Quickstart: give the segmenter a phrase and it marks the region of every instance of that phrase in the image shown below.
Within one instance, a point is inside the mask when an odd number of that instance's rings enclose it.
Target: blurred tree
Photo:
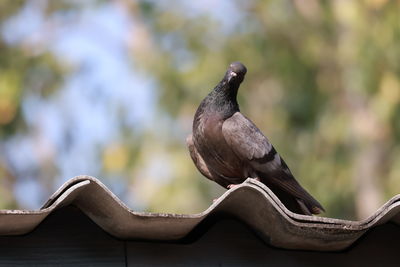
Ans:
[[[16,176],[22,172],[11,164],[6,155],[5,148],[11,138],[29,131],[25,118],[22,114],[22,102],[25,96],[31,94],[36,94],[40,97],[45,98],[59,88],[63,76],[66,72],[50,53],[35,53],[35,47],[28,47],[23,44],[10,44],[6,42],[4,36],[0,40],[0,145],[0,206],[7,208],[16,208],[17,206],[13,192]],[[6,21],[16,15],[24,6],[25,1],[2,1],[0,4],[0,21],[3,26]],[[49,177],[55,173],[50,170],[55,169],[54,162],[41,162],[38,170],[43,177],[41,178]]]
[[[288,1],[210,1],[195,3],[176,0],[172,4],[149,0],[137,1],[117,0],[109,3],[94,1],[83,3],[72,1],[39,1],[48,20],[47,27],[55,30],[63,24],[73,27],[80,26],[73,23],[92,11],[100,13],[102,6],[115,7],[127,18],[126,40],[114,42],[128,49],[122,53],[129,53],[132,71],[137,75],[142,75],[153,83],[157,104],[150,122],[141,128],[135,125],[131,127],[126,119],[132,110],[120,102],[105,101],[97,103],[116,106],[118,123],[112,126],[117,134],[96,145],[94,165],[100,165],[101,177],[127,186],[120,191],[130,196],[129,200],[135,207],[153,211],[190,212],[199,211],[210,205],[210,200],[223,192],[217,185],[202,178],[193,165],[184,145],[185,136],[190,132],[193,115],[202,98],[216,85],[231,61],[242,61],[248,68],[248,74],[238,96],[242,111],[250,117],[272,141],[283,156],[297,178],[326,208],[326,216],[349,218],[365,218],[386,200],[400,191],[400,124],[397,118],[400,114],[400,22],[398,1],[370,0],[365,2],[341,0],[335,1],[300,0]],[[71,68],[61,56],[50,52],[48,48],[37,48],[26,42],[6,43],[3,36],[0,40],[0,155],[0,207],[11,207],[17,205],[11,194],[13,181],[24,174],[15,169],[1,151],[13,136],[34,130],[26,125],[26,118],[21,115],[21,103],[28,94],[36,94],[45,99],[61,89],[71,78],[71,73],[86,73],[87,65]],[[3,24],[26,7],[25,2],[5,1],[0,4],[0,20]],[[61,170],[59,161],[48,156],[35,177],[44,176],[44,185]],[[74,133],[64,133],[66,143]],[[112,86],[118,87],[122,84],[117,80]],[[109,49],[113,57],[119,52]],[[93,92],[102,92],[94,86]],[[66,20],[58,19],[61,13]]]
[[[160,104],[166,111],[180,121],[187,123],[193,115],[198,104],[220,79],[230,61],[240,60],[248,66],[249,72],[240,92],[240,100],[243,109],[271,138],[301,181],[325,204],[328,216],[366,218],[387,199],[398,192],[392,184],[399,185],[396,155],[398,148],[398,129],[396,119],[399,108],[399,52],[397,48],[400,34],[399,3],[395,1],[369,1],[365,3],[354,1],[272,1],[260,1],[234,2],[239,13],[229,14],[229,31],[211,17],[195,16],[185,8],[170,8],[152,1],[144,1],[130,8],[136,16],[141,17],[142,39],[134,38],[132,49],[134,60],[141,60],[142,66],[158,79],[161,91]],[[222,8],[214,3],[209,8],[223,14]]]

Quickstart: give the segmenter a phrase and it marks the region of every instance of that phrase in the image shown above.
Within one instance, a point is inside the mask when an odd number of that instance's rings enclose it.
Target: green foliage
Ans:
[[[383,154],[389,153],[385,147],[397,147],[399,127],[397,122],[399,101],[399,30],[398,3],[393,1],[371,1],[364,3],[353,1],[329,2],[312,1],[306,4],[300,1],[253,1],[242,5],[241,12],[244,18],[235,24],[233,32],[226,34],[212,17],[199,17],[195,19],[176,9],[157,9],[157,4],[152,7],[151,17],[146,20],[147,28],[162,61],[162,69],[156,67],[160,61],[147,65],[147,70],[159,79],[161,92],[160,105],[175,118],[191,116],[202,97],[218,82],[229,62],[239,60],[248,66],[248,75],[239,93],[242,111],[250,116],[270,138],[287,161],[300,181],[326,206],[328,216],[351,218],[355,216],[364,217],[398,191],[394,190],[384,196],[386,178],[396,163],[388,164],[378,155],[363,156],[366,147],[378,145]],[[375,183],[376,201],[359,203],[357,197],[367,183]],[[363,161],[370,161],[369,157],[376,158],[370,178],[356,178],[362,174]],[[184,48],[178,45],[169,50],[163,47],[163,38],[168,38],[172,32]],[[193,59],[189,67],[182,69],[183,62],[178,60],[183,48]]]
[[[98,150],[104,176],[122,175],[128,181],[130,193],[150,211],[193,212],[206,208],[222,192],[217,185],[201,178],[191,161],[184,144],[185,135],[189,133],[194,112],[201,99],[218,83],[230,61],[242,61],[248,68],[248,73],[239,93],[242,112],[249,116],[273,142],[299,180],[327,209],[326,217],[364,218],[390,197],[399,192],[400,180],[399,158],[400,126],[398,118],[400,114],[400,35],[399,2],[382,0],[356,1],[271,1],[233,1],[238,14],[225,14],[223,7],[215,12],[191,12],[176,2],[173,8],[154,1],[118,1],[119,7],[125,9],[134,22],[135,34],[132,38],[129,57],[138,69],[156,82],[159,109],[153,127],[141,133],[126,133],[127,129],[121,124],[122,139]],[[48,53],[33,55],[26,48],[16,45],[7,45],[0,39],[0,138],[4,140],[24,130],[24,119],[19,115],[21,102],[28,91],[45,98],[61,88],[69,72],[61,60]],[[151,179],[158,175],[150,172],[155,161],[154,154],[169,162],[172,179],[162,183]],[[51,2],[46,10],[48,15],[58,12],[81,12],[81,6],[60,1]],[[3,22],[21,9],[21,2],[9,0],[7,5],[0,4],[0,18]],[[0,205],[6,206],[13,201],[0,195]],[[230,25],[225,25],[220,18],[232,15]],[[36,76],[42,77],[40,86],[35,86]],[[105,4],[100,1],[92,6]]]

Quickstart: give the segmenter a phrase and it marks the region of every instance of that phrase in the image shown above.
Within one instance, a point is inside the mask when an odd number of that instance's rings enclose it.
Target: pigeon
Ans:
[[[247,69],[241,62],[233,62],[229,66],[223,78],[217,85],[201,102],[194,116],[192,132],[186,140],[190,155],[195,165],[202,175],[228,189],[243,182],[248,178],[253,178],[267,185],[278,197],[288,209],[294,212],[307,215],[318,214],[325,211],[321,204],[310,195],[297,181],[282,158],[277,152],[266,136],[260,131],[254,123],[240,112],[237,97],[239,86],[243,82]]]

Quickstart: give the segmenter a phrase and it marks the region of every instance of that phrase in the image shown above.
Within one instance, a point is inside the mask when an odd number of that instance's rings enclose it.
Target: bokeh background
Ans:
[[[220,81],[230,61],[242,61],[248,68],[248,73],[239,93],[240,109],[255,122],[270,139],[288,164],[297,178],[326,208],[325,216],[353,219],[367,217],[392,196],[400,192],[400,1],[377,0],[359,1],[276,0],[262,1],[151,1],[117,0],[113,1],[43,0],[21,1],[0,1],[0,208],[19,208],[36,209],[66,180],[80,174],[96,176],[132,209],[160,212],[195,213],[205,209],[226,190],[200,176],[192,163],[185,145],[185,137],[190,133],[193,115],[200,101]]]

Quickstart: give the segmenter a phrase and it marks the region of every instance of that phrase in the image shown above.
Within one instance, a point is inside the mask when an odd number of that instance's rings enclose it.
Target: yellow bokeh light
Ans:
[[[121,144],[112,144],[105,149],[103,155],[103,165],[105,170],[111,172],[116,172],[124,170],[126,166],[128,163],[129,157],[129,153],[128,148],[124,146]]]

